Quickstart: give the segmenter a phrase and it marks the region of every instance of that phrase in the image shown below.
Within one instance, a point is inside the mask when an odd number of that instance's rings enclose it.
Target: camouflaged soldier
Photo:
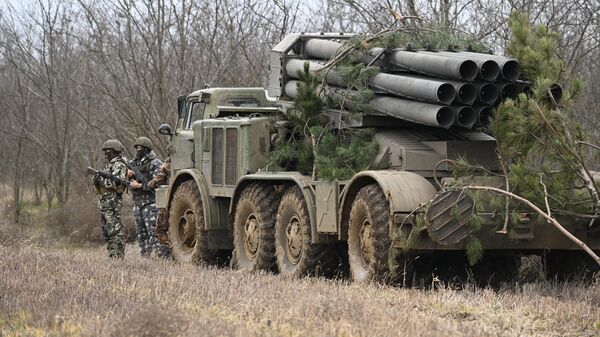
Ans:
[[[167,209],[159,209],[157,219],[155,231],[158,255],[164,258],[171,258],[171,250],[170,241],[168,237],[168,213]],[[161,185],[167,185],[170,174],[170,168],[171,160],[169,156],[160,167],[158,172],[156,175],[148,184],[149,188],[155,189]]]
[[[123,227],[121,221],[122,195],[127,186],[108,179],[102,178],[99,174],[93,175],[93,182],[96,191],[99,196],[98,206],[101,216],[102,232],[107,244],[108,255],[112,258],[124,258],[124,246]],[[105,142],[102,148],[105,154],[106,163],[103,170],[113,176],[124,180],[126,179],[127,169],[126,163],[121,154],[123,147],[119,140],[111,139]]]
[[[156,156],[152,149],[153,146],[149,138],[144,137],[137,137],[134,143],[136,154],[135,158],[129,162],[128,178],[133,178],[129,185],[134,205],[133,211],[136,225],[136,230],[141,256],[149,256],[156,245],[154,232],[156,224],[157,208],[156,210],[154,188],[150,187],[148,184],[157,174],[162,163]]]

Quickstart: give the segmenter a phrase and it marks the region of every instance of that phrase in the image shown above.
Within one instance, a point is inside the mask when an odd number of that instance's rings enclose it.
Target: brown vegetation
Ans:
[[[436,282],[425,290],[351,284],[346,281],[311,278],[292,280],[276,275],[181,265],[153,258],[142,259],[133,245],[128,245],[125,260],[109,260],[103,247],[78,248],[61,243],[33,238],[25,239],[32,231],[17,233],[13,227],[5,224],[0,229],[0,336],[187,336],[196,335],[219,336],[227,335],[246,336],[549,336],[597,336],[600,332],[600,284],[554,284],[542,281],[514,286],[498,291],[464,285],[458,290]]]

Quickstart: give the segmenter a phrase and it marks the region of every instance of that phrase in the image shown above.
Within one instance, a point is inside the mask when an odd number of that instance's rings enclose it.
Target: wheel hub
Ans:
[[[301,223],[297,216],[293,216],[286,227],[286,246],[287,254],[291,263],[296,264],[298,263],[301,257],[302,247]]]
[[[258,250],[260,239],[258,222],[254,214],[250,214],[247,219],[244,226],[245,238],[245,246],[247,254],[251,257],[255,257]]]
[[[193,211],[187,209],[184,214],[179,220],[178,228],[179,238],[182,243],[184,247],[190,249],[194,247],[196,242],[196,232],[195,217]]]
[[[372,237],[373,233],[371,224],[369,220],[365,219],[362,224],[360,228],[359,238],[360,242],[361,254],[363,264],[367,266],[370,264],[371,258],[373,254]]]

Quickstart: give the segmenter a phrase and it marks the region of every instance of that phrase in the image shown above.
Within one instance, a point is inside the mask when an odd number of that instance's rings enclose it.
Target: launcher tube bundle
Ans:
[[[366,87],[375,93],[372,99],[365,104],[370,108],[364,111],[351,100],[340,100],[345,109],[358,110],[366,114],[370,111],[409,122],[444,128],[459,127],[468,129],[487,125],[497,106],[504,99],[517,97],[519,93],[528,91],[527,82],[517,80],[520,74],[519,64],[516,60],[502,56],[462,51],[435,51],[373,48],[366,51],[354,51],[347,56],[351,62],[362,63],[379,67],[379,72],[367,80]],[[308,63],[309,71],[322,73],[327,84],[322,90],[328,97],[355,97],[357,88],[334,67],[325,70],[325,65],[340,54],[345,48],[345,42],[352,36],[341,34],[290,34],[271,51],[269,92],[271,96],[294,100],[300,73]]]

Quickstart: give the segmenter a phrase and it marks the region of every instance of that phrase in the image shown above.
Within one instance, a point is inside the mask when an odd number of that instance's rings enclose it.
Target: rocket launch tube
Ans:
[[[377,95],[366,104],[374,110],[381,113],[397,118],[417,123],[422,124],[445,128],[450,128],[455,121],[455,112],[452,107],[388,96],[381,95]],[[285,94],[292,98],[296,98],[298,81],[287,81],[285,88]],[[343,95],[343,93],[347,93],[350,98],[357,93],[348,92],[343,89],[339,89],[332,88],[325,93],[331,96],[338,101]],[[356,109],[356,103],[348,103],[344,106],[349,109]]]
[[[473,107],[467,106],[453,106],[455,113],[455,120],[454,125],[460,126],[469,129],[473,127],[477,120],[477,113]]]
[[[475,59],[475,58],[495,61],[498,65],[500,69],[500,73],[502,78],[507,81],[514,81],[519,77],[520,73],[520,66],[518,61],[514,59],[503,56],[471,52],[458,51],[456,52],[443,52],[446,53],[451,53],[455,54],[460,57],[471,59]]]
[[[445,56],[430,52],[418,52],[395,49],[389,56],[390,63],[398,67],[427,75],[453,79],[471,81],[475,79],[480,69],[475,61],[461,58]],[[308,56],[323,59],[332,59],[342,49],[343,43],[320,39],[310,39],[305,42],[304,51]],[[383,48],[373,48],[360,58],[356,52],[353,57],[367,63],[382,52]]]
[[[449,104],[454,100],[456,93],[454,86],[446,81],[435,79],[431,79],[406,75],[379,73],[369,79],[369,84],[374,88],[390,94],[417,100],[425,101],[444,104]],[[323,65],[318,62],[299,59],[290,59],[286,64],[286,71],[287,75],[294,78],[298,78],[298,71],[303,71],[304,65],[308,61],[310,71],[317,71],[321,69]],[[346,85],[340,75],[334,69],[327,72],[326,79],[327,83],[342,87]]]
[[[492,106],[475,106],[474,108],[477,114],[477,122],[476,124],[481,127],[485,127],[489,125],[492,117],[494,116],[495,112],[495,108]]]

